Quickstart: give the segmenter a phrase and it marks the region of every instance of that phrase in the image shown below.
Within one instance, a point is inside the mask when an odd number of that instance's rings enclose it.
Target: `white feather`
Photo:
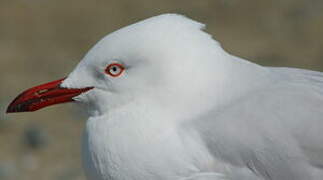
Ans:
[[[322,140],[320,135],[323,113],[323,73],[285,68],[269,68],[257,65],[226,53],[216,41],[203,31],[204,25],[179,15],[167,14],[150,18],[111,33],[96,44],[63,83],[62,87],[77,88],[92,86],[94,89],[74,99],[85,105],[90,113],[86,126],[83,141],[83,152],[84,166],[89,180],[223,180],[252,180],[323,179]],[[104,73],[106,66],[115,62],[124,64],[127,70],[119,77],[111,77]]]

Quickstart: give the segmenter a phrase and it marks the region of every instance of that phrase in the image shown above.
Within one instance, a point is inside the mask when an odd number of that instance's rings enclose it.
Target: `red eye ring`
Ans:
[[[113,64],[109,64],[105,70],[105,73],[113,77],[117,77],[121,75],[125,69],[123,65],[118,63],[111,63]]]

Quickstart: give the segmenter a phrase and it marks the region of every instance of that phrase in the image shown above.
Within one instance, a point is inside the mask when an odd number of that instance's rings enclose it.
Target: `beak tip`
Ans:
[[[25,106],[21,103],[17,103],[15,100],[9,104],[6,110],[7,115],[9,113],[25,112],[30,111],[27,106]]]
[[[12,105],[12,101],[8,106],[6,110],[6,113],[10,113],[14,112],[14,109]]]
[[[10,113],[21,112],[18,107],[10,104],[7,108],[6,113]]]
[[[6,111],[7,115],[9,113],[12,113],[12,111],[8,108]]]
[[[7,114],[16,112],[18,111],[14,111],[12,108],[8,107],[6,111]]]

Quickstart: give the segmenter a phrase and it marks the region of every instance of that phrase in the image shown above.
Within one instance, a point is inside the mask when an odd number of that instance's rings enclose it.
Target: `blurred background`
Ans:
[[[84,180],[80,157],[80,138],[86,117],[71,104],[54,106],[32,113],[5,114],[6,107],[11,100],[23,90],[38,84],[66,76],[74,67],[89,49],[97,41],[108,33],[136,21],[163,13],[180,13],[207,24],[207,31],[216,39],[221,42],[224,48],[231,53],[263,65],[278,66],[289,66],[323,71],[323,0],[199,0],[184,1],[164,0],[68,0],[0,0],[0,180],[29,180],[33,179],[52,180]]]

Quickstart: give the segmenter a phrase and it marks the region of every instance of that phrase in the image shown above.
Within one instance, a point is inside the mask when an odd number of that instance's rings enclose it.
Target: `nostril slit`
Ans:
[[[40,90],[34,93],[37,95],[38,95],[48,92],[48,89],[44,89]]]

